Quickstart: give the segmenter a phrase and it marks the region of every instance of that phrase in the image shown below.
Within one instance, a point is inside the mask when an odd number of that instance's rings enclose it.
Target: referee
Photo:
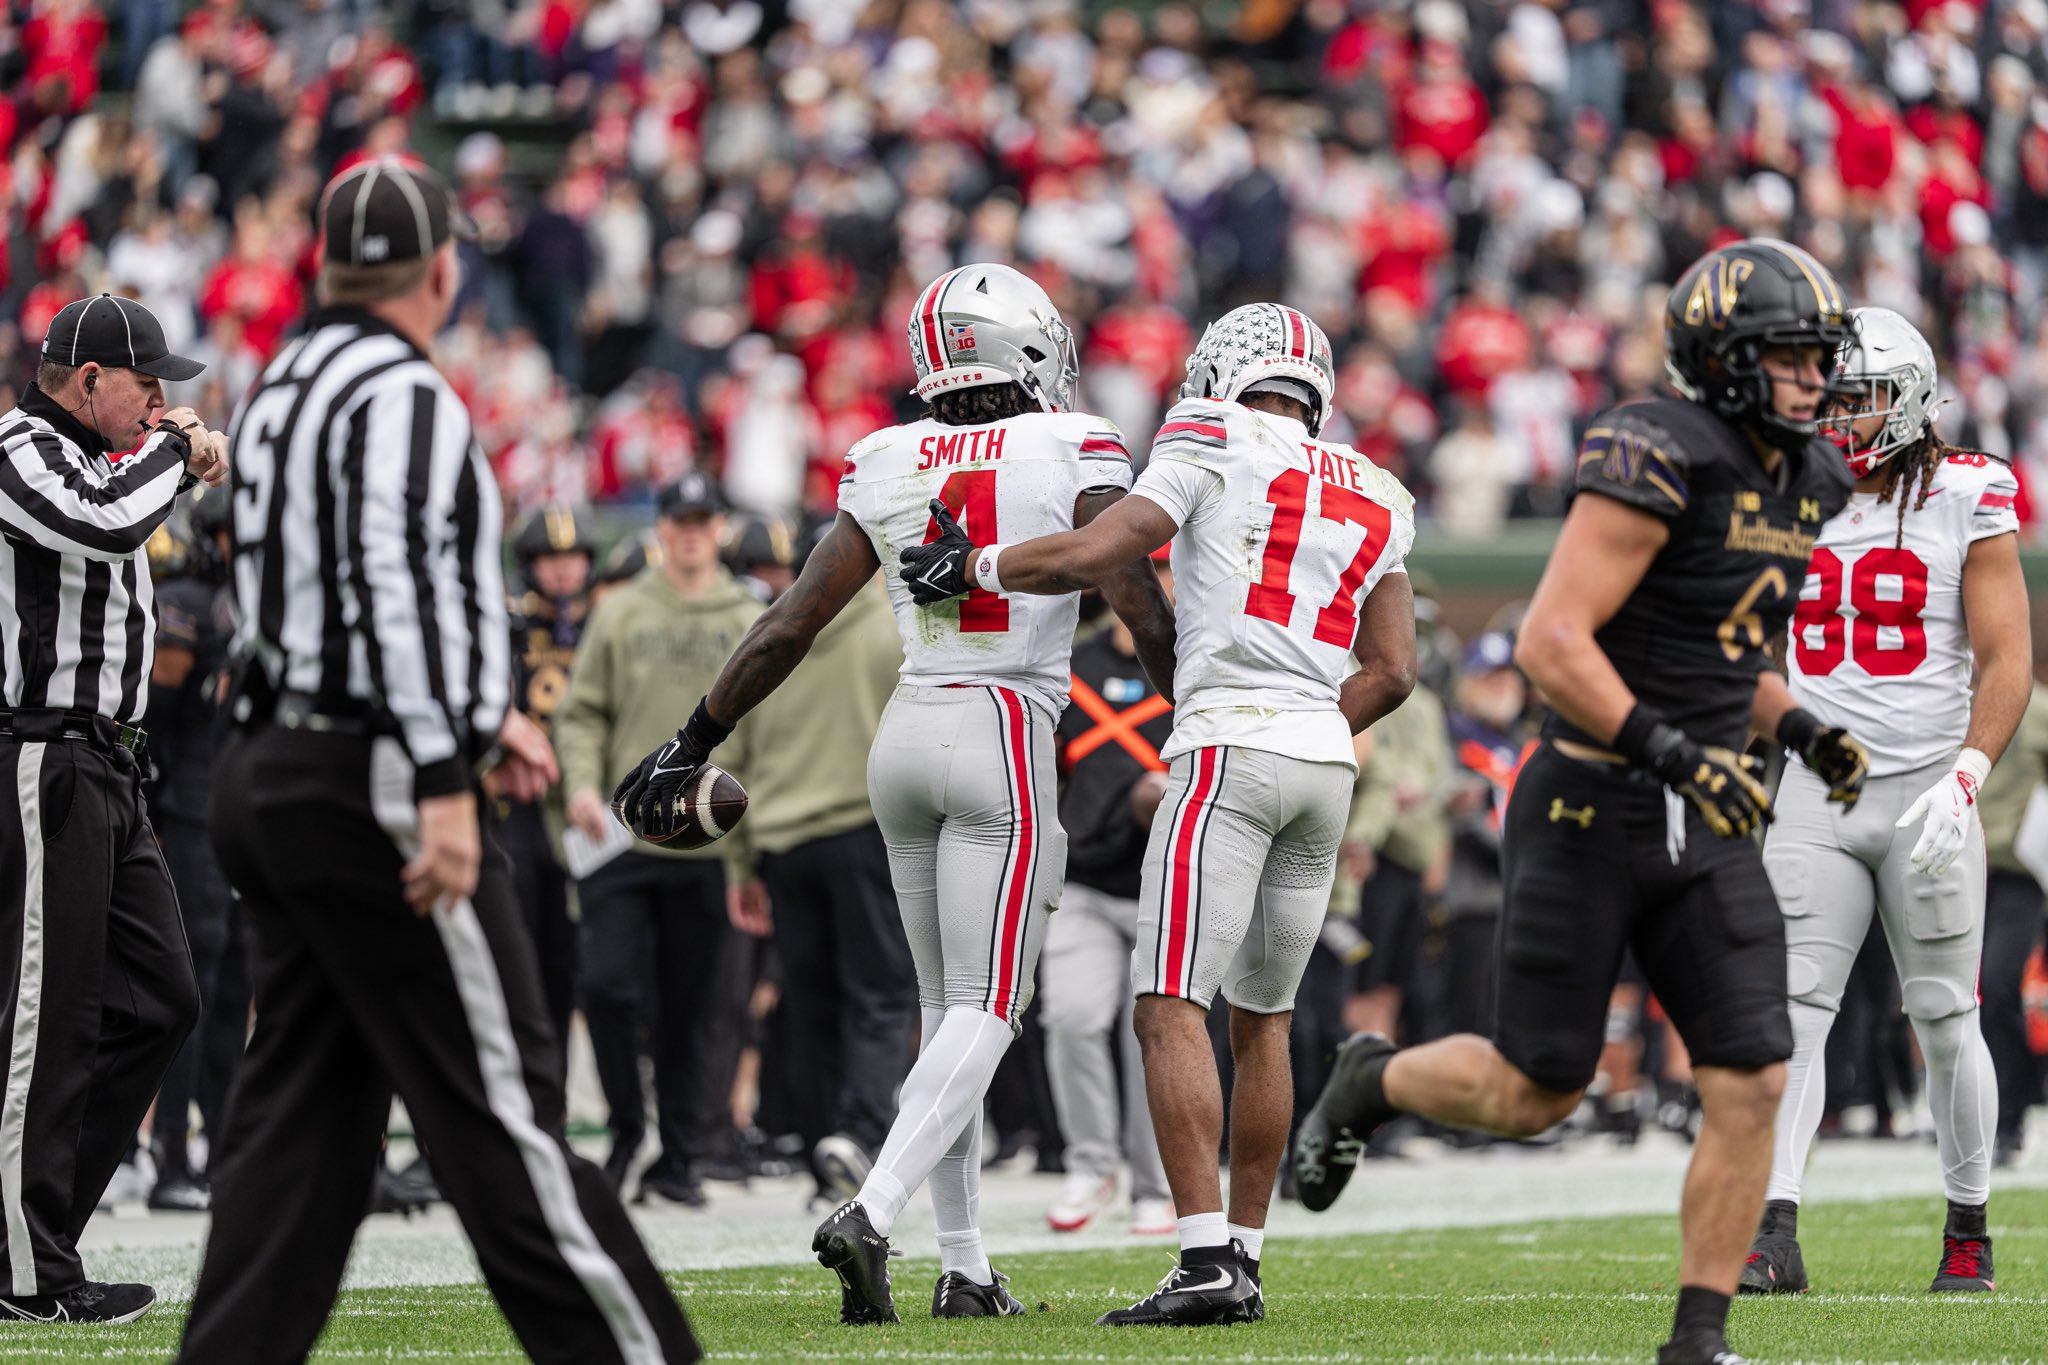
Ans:
[[[689,1362],[700,1355],[683,1315],[598,1169],[568,1151],[559,1050],[504,858],[483,830],[480,793],[531,801],[557,774],[546,739],[508,704],[512,663],[501,568],[499,495],[462,403],[426,355],[461,283],[448,193],[429,172],[389,159],[364,163],[329,184],[322,207],[321,311],[270,365],[236,417],[233,521],[240,669],[231,711],[240,726],[219,757],[211,814],[216,851],[247,912],[256,1021],[218,1152],[212,1226],[179,1360],[207,1365],[304,1360],[331,1310],[356,1227],[368,1210],[393,1091],[403,1097],[505,1316],[531,1358],[543,1362]]]
[[[140,771],[155,622],[145,543],[186,487],[224,479],[226,442],[186,407],[163,412],[162,379],[189,380],[204,367],[168,351],[157,319],[135,302],[101,295],[64,307],[47,331],[36,377],[17,407],[0,416],[0,791],[0,973],[6,1002],[0,1020],[8,1053],[0,1129],[0,1320],[126,1322],[144,1314],[156,1298],[149,1286],[86,1282],[76,1244],[198,1011],[197,988],[173,890],[142,803]]]

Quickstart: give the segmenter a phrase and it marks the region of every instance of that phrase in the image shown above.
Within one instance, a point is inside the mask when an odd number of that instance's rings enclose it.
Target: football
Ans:
[[[700,848],[721,838],[737,824],[746,811],[749,798],[743,786],[727,772],[714,765],[706,764],[688,783],[676,799],[675,832],[668,838],[646,840],[663,846],[684,849]]]

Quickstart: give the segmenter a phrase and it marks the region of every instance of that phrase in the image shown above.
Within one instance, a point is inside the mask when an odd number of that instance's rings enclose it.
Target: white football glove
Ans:
[[[1976,794],[1992,763],[1980,750],[1964,749],[1958,756],[1953,770],[1920,796],[1908,808],[1894,826],[1902,831],[1920,823],[1920,833],[1909,857],[1914,868],[1930,876],[1940,876],[1947,872],[1965,847],[1975,816]]]

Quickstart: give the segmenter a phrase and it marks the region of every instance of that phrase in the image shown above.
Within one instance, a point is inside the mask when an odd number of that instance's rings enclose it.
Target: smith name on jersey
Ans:
[[[1081,492],[1131,488],[1131,461],[1121,435],[1111,422],[1085,413],[1030,413],[979,426],[949,426],[930,419],[879,431],[852,447],[838,505],[859,523],[883,564],[893,565],[903,547],[926,543],[938,534],[927,504],[938,497],[976,543],[1015,542],[1073,529],[1074,504]],[[921,685],[992,684],[1011,687],[1044,703],[1057,716],[1067,702],[1070,651],[1079,611],[1078,595],[1004,597],[981,589],[929,607],[916,606],[898,574],[884,575],[904,647],[903,681]]]
[[[1891,503],[1879,503],[1877,493],[1857,492],[1822,529],[1801,594],[1788,647],[1789,680],[1796,699],[1825,723],[1849,729],[1868,750],[1873,776],[1907,772],[1951,761],[1963,744],[1971,710],[1972,655],[1963,608],[1961,576],[1970,547],[1981,539],[2017,532],[2017,483],[2011,468],[1987,455],[1957,452],[1938,466],[1925,505],[1915,507],[1917,479],[1902,479]],[[1901,544],[1897,499],[1908,499]]]
[[[1777,476],[1766,471],[1748,437],[1698,404],[1676,399],[1652,399],[1619,407],[1596,419],[1581,443],[1576,489],[1611,498],[1666,521],[1670,536],[1620,610],[1595,634],[1596,641],[1638,700],[1659,710],[1697,742],[1741,749],[1746,736],[1757,676],[1769,664],[1766,647],[1791,618],[1820,528],[1846,504],[1852,482],[1839,450],[1817,436],[1797,453],[1786,453]],[[1586,742],[1589,738],[1558,716],[1545,727],[1548,735]]]
[[[1172,543],[1177,639],[1175,726],[1163,758],[1219,744],[1266,750],[1309,761],[1355,764],[1349,731],[1337,707],[1339,686],[1357,666],[1353,655],[1361,604],[1386,573],[1401,573],[1414,537],[1413,498],[1394,477],[1348,446],[1312,439],[1302,423],[1230,402],[1188,398],[1169,411],[1134,491],[1165,509],[1180,527]]]

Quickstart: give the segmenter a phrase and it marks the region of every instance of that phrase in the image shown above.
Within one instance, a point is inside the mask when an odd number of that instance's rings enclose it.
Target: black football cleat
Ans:
[[[158,1299],[155,1290],[143,1284],[88,1282],[71,1290],[54,1296],[0,1296],[0,1323],[40,1322],[49,1323],[120,1324],[135,1321],[148,1312]]]
[[[1992,1256],[1991,1240],[1988,1235],[1972,1237],[1945,1235],[1943,1253],[1936,1276],[1930,1287],[1930,1292],[1941,1293],[1991,1292],[1996,1289]]]
[[[1770,1200],[1765,1205],[1758,1230],[1738,1283],[1738,1292],[1744,1294],[1803,1293],[1810,1289],[1797,1236],[1798,1204],[1790,1200]]]
[[[1096,1320],[1097,1326],[1213,1326],[1255,1321],[1264,1315],[1262,1293],[1246,1273],[1235,1252],[1218,1261],[1187,1262],[1184,1258],[1160,1283],[1153,1293],[1127,1308],[1109,1311]]]
[[[1241,1240],[1232,1238],[1231,1248],[1254,1291],[1254,1296],[1247,1320],[1256,1322],[1265,1320],[1265,1308],[1259,1262],[1248,1256]]]
[[[1675,1337],[1658,1349],[1657,1365],[1748,1365],[1747,1361],[1732,1349],[1721,1332],[1696,1332],[1681,1338]]]
[[[857,1202],[848,1202],[831,1213],[815,1232],[812,1246],[821,1265],[836,1272],[842,1284],[841,1322],[848,1324],[896,1323],[900,1321],[893,1302],[888,1262],[891,1254],[888,1240],[875,1230],[864,1207]]]
[[[1363,1081],[1368,1072],[1397,1050],[1390,1040],[1379,1034],[1360,1033],[1339,1046],[1331,1077],[1302,1123],[1296,1136],[1294,1166],[1297,1193],[1304,1208],[1318,1213],[1331,1207],[1354,1172],[1365,1144],[1379,1126],[1393,1116],[1392,1112],[1368,1112],[1369,1101],[1363,1092]]]
[[[1810,1289],[1799,1244],[1794,1236],[1779,1234],[1759,1234],[1748,1256],[1739,1281],[1738,1293],[1747,1294],[1804,1293]]]
[[[932,1309],[933,1318],[946,1318],[1018,1316],[1026,1312],[1024,1305],[1007,1291],[1008,1276],[992,1271],[993,1281],[987,1285],[978,1284],[962,1272],[950,1271],[941,1275],[935,1286]]]

